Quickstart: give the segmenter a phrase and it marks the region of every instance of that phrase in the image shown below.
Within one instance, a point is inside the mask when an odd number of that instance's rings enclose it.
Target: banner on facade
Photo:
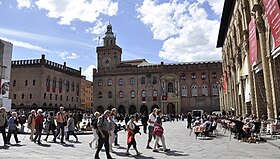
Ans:
[[[257,60],[258,47],[257,42],[256,29],[255,20],[253,16],[252,15],[251,20],[249,24],[249,59],[250,57],[249,62],[250,66],[254,65]]]
[[[0,84],[1,82],[0,92],[1,90],[0,97],[4,98],[8,98],[9,96],[9,92],[10,84],[9,80],[3,79],[1,79]]]
[[[278,0],[263,0],[263,3],[265,10],[269,25],[271,29],[271,31],[274,41],[274,46],[273,50],[274,50],[280,46],[280,12]]]

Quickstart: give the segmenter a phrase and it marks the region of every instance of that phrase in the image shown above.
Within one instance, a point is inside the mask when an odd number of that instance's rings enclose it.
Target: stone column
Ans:
[[[267,109],[268,117],[269,118],[271,119],[274,118],[274,111],[272,103],[272,98],[270,78],[269,66],[267,56],[266,40],[265,35],[265,29],[264,22],[261,16],[261,8],[258,4],[258,6],[256,6],[256,24],[259,37],[260,50],[262,62],[263,72],[264,76],[264,80],[266,96]]]

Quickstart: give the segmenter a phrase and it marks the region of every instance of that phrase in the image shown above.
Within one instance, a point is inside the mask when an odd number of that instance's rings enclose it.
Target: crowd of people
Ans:
[[[42,132],[45,131],[45,137],[43,140],[48,141],[49,136],[53,135],[52,142],[56,143],[59,138],[61,144],[65,144],[65,140],[69,140],[69,136],[73,135],[77,142],[79,142],[76,132],[83,129],[83,125],[86,125],[84,129],[89,131],[88,127],[91,128],[93,136],[89,144],[90,147],[96,149],[95,155],[95,159],[99,159],[99,153],[104,144],[106,154],[108,159],[112,158],[110,152],[115,153],[113,146],[120,146],[118,143],[118,132],[124,129],[127,133],[127,146],[126,155],[131,155],[129,151],[132,146],[136,152],[136,156],[141,154],[137,148],[136,134],[141,134],[140,130],[140,126],[143,126],[143,132],[148,136],[146,149],[150,149],[154,152],[158,152],[162,149],[165,153],[171,150],[166,147],[164,134],[164,130],[162,123],[164,117],[161,109],[155,108],[152,113],[148,114],[144,113],[141,115],[136,114],[130,115],[128,119],[125,116],[125,125],[122,125],[117,122],[117,112],[115,108],[111,110],[107,110],[103,113],[95,112],[91,118],[87,123],[82,123],[83,116],[76,112],[65,112],[64,107],[60,107],[58,112],[45,112],[41,109],[35,110],[31,110],[28,114],[20,113],[20,115],[15,111],[7,113],[4,107],[0,107],[0,130],[2,134],[4,145],[11,145],[11,135],[14,135],[14,139],[17,145],[20,142],[17,135],[20,131],[24,131],[24,125],[28,126],[29,138],[32,142],[42,145]],[[154,138],[154,144],[151,148],[151,143]],[[139,118],[142,125],[137,124]],[[8,128],[8,134],[6,131]],[[161,142],[161,145],[158,143]]]

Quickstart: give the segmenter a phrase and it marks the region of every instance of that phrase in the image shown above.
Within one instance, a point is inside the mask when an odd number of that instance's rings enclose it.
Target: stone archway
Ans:
[[[167,113],[170,114],[175,114],[176,113],[175,109],[175,105],[172,103],[168,103],[167,106]]]
[[[148,107],[146,105],[142,105],[140,108],[140,113],[142,114],[146,113],[144,114],[148,114]]]
[[[133,105],[132,104],[129,108],[129,115],[134,114],[138,111],[137,110],[135,106]]]
[[[112,110],[114,107],[110,105],[111,106],[108,106],[107,110]]]
[[[118,113],[121,115],[125,116],[126,112],[126,110],[124,106],[122,105],[121,104],[118,108]]]
[[[102,114],[104,111],[104,107],[102,106],[98,106],[96,110],[97,111]]]
[[[159,109],[159,107],[157,105],[153,105],[151,108],[151,111],[152,113],[155,108]]]

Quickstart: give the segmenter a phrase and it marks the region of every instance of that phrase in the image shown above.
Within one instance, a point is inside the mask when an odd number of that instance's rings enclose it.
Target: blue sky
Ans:
[[[83,74],[87,76],[89,80],[92,74],[92,68],[96,67],[96,47],[98,44],[98,36],[103,37],[106,27],[109,21],[113,25],[113,30],[117,37],[117,43],[123,50],[122,60],[127,60],[143,58],[152,63],[159,63],[163,61],[167,63],[215,60],[221,60],[220,50],[215,48],[218,34],[220,18],[224,0],[58,0],[0,0],[0,15],[1,19],[0,28],[0,39],[12,42],[14,44],[13,53],[13,60],[39,58],[43,52],[47,59],[60,63],[66,62],[68,66],[76,69],[83,67]],[[99,45],[103,44],[101,39]]]

